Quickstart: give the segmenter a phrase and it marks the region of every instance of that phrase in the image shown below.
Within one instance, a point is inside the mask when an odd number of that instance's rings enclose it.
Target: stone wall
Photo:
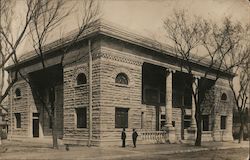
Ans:
[[[13,87],[11,92],[10,101],[9,101],[11,106],[9,114],[9,121],[10,125],[8,129],[9,129],[9,132],[10,136],[15,137],[27,137],[29,133],[29,119],[30,117],[28,104],[29,98],[27,90],[27,83],[24,81],[18,81]],[[20,113],[21,117],[21,128],[17,128],[16,125],[16,120],[15,113]],[[21,93],[21,95],[20,97],[16,97],[15,94],[16,89],[20,89]],[[12,115],[10,115],[11,113],[12,111]]]
[[[232,122],[233,114],[233,108],[234,104],[233,97],[232,93],[228,85],[227,80],[219,79],[216,84],[214,90],[215,88],[214,94],[215,92],[215,115],[214,134],[214,139],[215,141],[219,141],[223,140],[224,141],[233,140],[232,133],[232,126],[233,120]],[[226,129],[224,130],[221,129],[221,116],[226,116]],[[223,93],[226,94],[227,98],[226,100],[222,100],[221,98]]]
[[[102,50],[101,56],[100,71],[100,77],[101,95],[100,99],[101,111],[100,109],[101,115],[100,119],[101,123],[101,140],[107,143],[114,141],[119,145],[120,141],[121,128],[115,128],[115,107],[124,108],[128,108],[128,126],[127,133],[131,132],[132,128],[137,128],[137,129],[141,127],[141,114],[142,110],[141,103],[141,77],[142,73],[141,66],[133,63],[134,59],[130,59],[128,55],[123,55],[113,52],[106,52]],[[121,85],[115,83],[115,79],[118,73],[125,73],[128,77],[129,81],[129,85]],[[130,64],[126,63],[130,61]],[[130,137],[128,133],[128,138]]]
[[[80,86],[77,86],[76,82],[76,78],[79,73],[83,73],[87,76],[85,77],[88,79],[88,67],[87,62],[83,64],[69,67],[64,67],[64,138],[71,138],[86,139],[88,136],[88,116],[87,117],[87,128],[85,128],[77,129],[76,122],[76,113],[75,109],[79,107],[86,107],[87,109],[87,114],[85,115],[88,115],[88,105],[89,104],[88,99],[88,93],[89,87],[88,85],[89,81],[87,80],[87,82],[88,83]]]
[[[11,99],[10,104],[12,109],[10,110],[9,114],[12,112],[12,116],[9,115],[9,121],[11,127],[9,127],[9,131],[10,135],[8,136],[17,137],[33,137],[33,113],[39,113],[39,126],[39,137],[41,138],[45,136],[51,136],[50,120],[48,114],[46,110],[41,104],[38,98],[36,98],[29,85],[26,81],[22,80],[23,81],[19,81],[13,86]],[[56,123],[57,128],[56,129],[60,138],[63,134],[63,108],[62,99],[63,97],[61,96],[62,90],[62,86],[58,86],[60,87],[57,87],[56,102],[55,101],[57,116],[57,125]],[[20,113],[21,115],[21,128],[16,128],[16,120],[15,113]],[[21,97],[16,97],[15,95],[15,91],[17,88],[20,89],[21,93]]]
[[[232,120],[233,100],[232,93],[227,83],[227,80],[221,79],[219,79],[213,87],[207,92],[205,96],[206,98],[203,103],[202,106],[202,114],[205,115],[209,115],[209,131],[203,131],[204,133],[202,141],[212,141],[210,140],[217,141],[225,141],[232,140]],[[221,129],[221,116],[226,116],[226,129]],[[227,96],[227,100],[222,100],[221,97],[224,92]]]
[[[71,142],[76,143],[86,144],[89,136],[89,68],[87,60],[81,63],[75,63],[64,67],[64,141],[71,140],[79,140],[79,142]],[[96,58],[93,62],[93,79],[92,83],[93,99],[92,98],[93,106],[93,111],[92,115],[93,119],[93,138],[94,144],[99,142],[100,136],[99,137],[100,130],[100,102],[99,104],[100,98],[100,60]],[[84,106],[87,110],[87,128],[77,128],[76,119],[76,108],[80,108]],[[79,73],[84,73],[87,79],[87,83],[82,85],[77,86],[76,78]]]

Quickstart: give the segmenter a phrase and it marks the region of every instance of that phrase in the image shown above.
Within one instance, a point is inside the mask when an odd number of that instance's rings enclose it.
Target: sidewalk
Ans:
[[[192,152],[213,150],[235,148],[249,148],[249,142],[244,142],[240,144],[233,142],[204,142],[201,147],[197,147],[192,145],[184,144],[162,144],[142,145],[138,145],[137,148],[132,148],[130,145],[125,148],[119,147],[107,147],[103,148],[99,147],[74,146],[71,146],[68,151],[65,150],[65,146],[61,145],[59,150],[55,150],[51,149],[51,144],[46,143],[40,144],[42,143],[35,143],[16,141],[4,141],[2,145],[9,149],[4,153],[0,153],[0,159],[112,159],[123,158],[125,159],[131,157],[149,156],[161,154],[168,154],[185,153]]]

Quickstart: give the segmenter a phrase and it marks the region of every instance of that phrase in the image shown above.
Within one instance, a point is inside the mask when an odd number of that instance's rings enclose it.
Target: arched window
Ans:
[[[115,83],[126,85],[128,85],[128,78],[126,74],[124,73],[120,73],[116,76]]]
[[[77,85],[80,85],[88,83],[87,82],[87,81],[86,77],[84,73],[80,73],[80,75],[79,73],[76,79],[77,81]]]
[[[15,91],[15,96],[17,97],[21,97],[21,91],[18,87]]]
[[[224,92],[221,97],[221,101],[222,100],[226,101],[227,100],[227,96]]]

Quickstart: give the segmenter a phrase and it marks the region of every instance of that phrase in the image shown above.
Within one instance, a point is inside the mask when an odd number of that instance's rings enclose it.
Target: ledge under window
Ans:
[[[129,85],[125,84],[115,83],[115,86],[120,87],[129,88]]]
[[[21,96],[15,96],[14,99],[21,99],[23,97]]]
[[[202,131],[202,134],[211,134],[213,132],[211,131]]]
[[[88,85],[89,84],[83,84],[77,85],[77,84],[73,87],[77,88],[84,87]]]

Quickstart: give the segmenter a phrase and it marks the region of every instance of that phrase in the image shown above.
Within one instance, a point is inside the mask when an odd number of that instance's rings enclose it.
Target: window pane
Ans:
[[[221,129],[226,129],[226,116],[221,116]]]
[[[18,87],[15,91],[16,97],[20,97],[21,96],[21,92],[19,88]]]
[[[115,111],[115,128],[128,128],[128,108],[116,108]]]
[[[21,128],[21,114],[19,113],[15,113],[16,123],[16,128]]]
[[[77,85],[86,84],[87,80],[85,74],[81,73],[77,76]]]
[[[128,85],[128,79],[127,75],[123,73],[119,73],[116,77],[115,82],[116,83]]]
[[[86,113],[86,108],[78,108],[76,109],[77,123],[77,128],[86,128],[87,124],[86,126],[87,123],[86,120],[87,122]]]
[[[221,97],[221,101],[222,100],[226,101],[227,100],[227,96],[224,92]]]
[[[202,116],[203,120],[203,131],[209,131],[209,116],[208,115],[204,115]]]

